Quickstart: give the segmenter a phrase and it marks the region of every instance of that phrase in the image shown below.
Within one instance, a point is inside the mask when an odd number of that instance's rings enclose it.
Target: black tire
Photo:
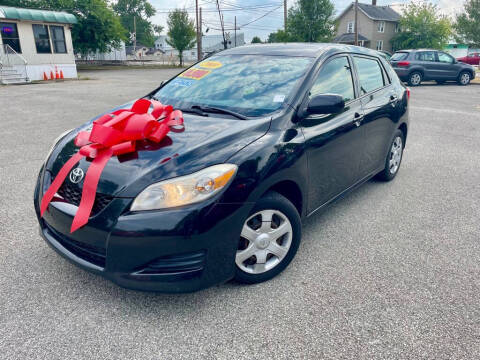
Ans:
[[[420,72],[414,71],[409,76],[408,82],[409,86],[415,87],[420,85],[423,79],[423,75]],[[419,81],[417,80],[417,76],[419,77]]]
[[[400,169],[401,163],[403,159],[403,153],[405,141],[404,135],[401,130],[396,130],[392,141],[387,151],[384,169],[377,175],[377,179],[388,182],[394,179],[398,173]],[[400,161],[398,164],[398,166],[394,172],[392,172],[390,161],[392,158],[392,149],[393,145],[398,138],[402,139],[401,140],[401,154]]]
[[[295,207],[288,199],[276,192],[271,191],[264,195],[256,204],[250,213],[249,218],[254,215],[263,210],[274,210],[278,211],[288,218],[292,231],[291,243],[287,253],[273,268],[262,273],[257,274],[249,273],[243,270],[236,264],[236,272],[234,280],[241,283],[250,284],[260,283],[271,279],[283,271],[287,267],[294,257],[297,251],[301,241],[302,231],[300,215]],[[242,238],[239,239],[239,252],[241,248],[242,242],[249,241]],[[248,218],[244,221],[247,222]]]
[[[457,80],[457,81],[460,86],[466,86],[470,84],[471,78],[472,77],[470,72],[466,71],[462,71],[459,76]]]

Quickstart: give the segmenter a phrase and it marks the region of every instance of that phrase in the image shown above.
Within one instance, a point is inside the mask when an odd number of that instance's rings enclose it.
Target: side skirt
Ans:
[[[384,169],[380,168],[371,173],[356,183],[351,186],[322,205],[309,213],[306,217],[309,217],[316,213],[325,209],[330,205],[348,194],[355,189],[371,179],[376,175]]]

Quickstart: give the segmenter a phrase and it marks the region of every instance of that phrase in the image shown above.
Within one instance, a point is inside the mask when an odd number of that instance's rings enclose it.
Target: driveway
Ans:
[[[412,89],[411,126],[402,169],[394,182],[388,184],[372,181],[331,206],[328,210],[305,221],[303,242],[295,259],[282,275],[264,284],[245,286],[229,283],[191,294],[169,295],[129,291],[75,267],[53,252],[39,236],[32,201],[35,180],[44,158],[57,135],[116,105],[141,97],[178,70],[136,70],[81,72],[87,80],[5,87],[0,87],[0,353],[3,359],[276,359],[479,359],[480,352],[480,86],[427,85]]]

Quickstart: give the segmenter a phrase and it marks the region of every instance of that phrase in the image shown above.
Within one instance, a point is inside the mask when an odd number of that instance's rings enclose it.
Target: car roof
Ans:
[[[219,54],[226,55],[271,55],[286,56],[309,57],[315,58],[320,56],[326,52],[343,52],[356,53],[374,56],[379,56],[376,51],[362,47],[330,43],[272,43],[270,44],[258,44],[246,45],[221,51]]]
[[[425,51],[442,52],[442,50],[433,49],[429,49],[425,48],[426,49],[410,49],[398,50],[395,52],[414,52]]]

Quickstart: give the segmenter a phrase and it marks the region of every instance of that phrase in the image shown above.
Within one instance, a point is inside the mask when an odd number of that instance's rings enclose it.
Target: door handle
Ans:
[[[354,116],[354,124],[358,127],[360,126],[363,119],[364,119],[364,115],[359,113],[355,113]]]

